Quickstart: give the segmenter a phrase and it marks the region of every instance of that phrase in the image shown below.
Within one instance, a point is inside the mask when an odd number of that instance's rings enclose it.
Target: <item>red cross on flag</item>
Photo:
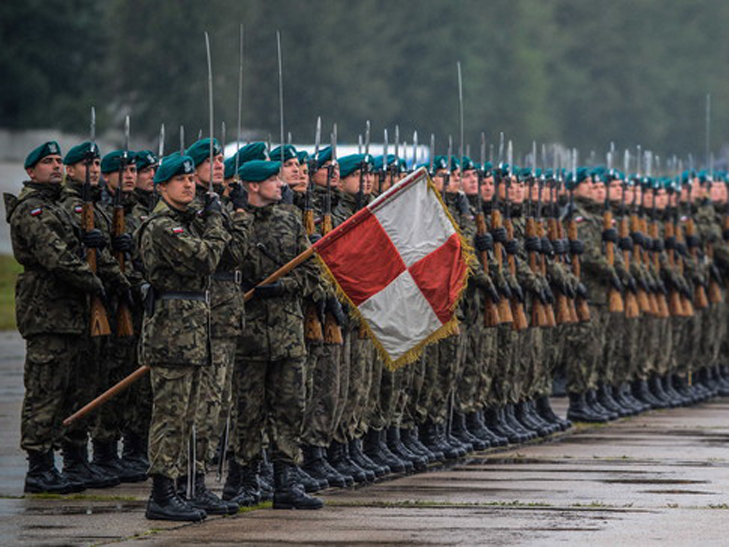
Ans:
[[[394,186],[315,244],[314,250],[324,264],[340,293],[363,322],[386,364],[393,370],[417,359],[425,345],[456,332],[458,327],[455,310],[469,275],[468,262],[472,259],[453,220],[447,211],[425,169],[421,168]]]

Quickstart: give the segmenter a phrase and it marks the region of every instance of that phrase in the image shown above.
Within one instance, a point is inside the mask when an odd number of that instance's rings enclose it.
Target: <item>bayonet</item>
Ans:
[[[378,181],[378,195],[382,194],[383,185],[385,181],[387,175],[388,169],[388,133],[387,129],[384,129],[384,137],[383,152],[382,159],[383,157],[382,167],[379,174]]]
[[[276,31],[277,45],[278,72],[279,88],[279,101],[280,123],[280,148],[281,152],[280,157],[281,164],[283,165],[285,156],[284,147],[284,114],[283,91],[283,79],[282,57],[281,38],[280,31]]]
[[[239,68],[238,91],[237,133],[235,163],[235,177],[238,177],[239,161],[240,144],[242,137],[242,99],[243,77],[244,42],[244,27],[242,23],[240,26],[239,49]]]
[[[162,122],[160,129],[159,139],[158,146],[158,155],[160,166],[164,155],[165,139],[165,126]]]
[[[460,134],[459,157],[459,162],[461,166],[461,175],[462,173],[465,147],[464,146],[464,107],[463,96],[462,73],[460,60],[457,63],[458,91],[459,109],[459,128]]]
[[[212,66],[209,36],[207,32],[205,32],[205,38],[207,58],[208,78],[209,117],[209,130],[210,134],[209,153],[209,159],[210,163],[209,170],[209,192],[213,192],[214,149],[214,145],[213,141],[214,137],[214,121],[213,98],[213,85]]]
[[[292,145],[292,133],[289,131],[287,134],[287,145]]]
[[[414,171],[417,167],[418,144],[418,134],[416,129],[413,133],[413,161],[411,171]]]
[[[430,168],[430,173],[433,177],[434,166],[435,150],[435,135],[431,133],[430,140],[429,158]]]
[[[180,125],[179,135],[180,141],[180,155],[184,155],[185,153],[185,133],[184,126]]]
[[[362,154],[363,146],[363,141],[362,134],[358,134],[358,146],[357,153],[361,155]]]

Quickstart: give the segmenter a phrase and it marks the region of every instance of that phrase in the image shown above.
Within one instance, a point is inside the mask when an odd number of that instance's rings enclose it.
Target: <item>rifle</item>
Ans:
[[[665,236],[668,263],[671,268],[678,268],[681,274],[683,269],[682,263],[679,265],[680,258],[676,258],[676,244],[677,240],[675,232],[674,214],[670,209],[671,207],[670,198],[675,196],[673,187],[669,187],[669,203],[667,207],[667,214],[664,226],[664,238]],[[669,310],[671,316],[679,316],[684,317],[692,315],[684,305],[685,297],[679,292],[678,287],[671,287],[669,295]]]
[[[557,203],[556,190],[560,180],[560,175],[559,170],[555,170],[550,186],[550,208],[546,217],[547,227],[547,236],[551,242],[559,242],[561,245],[561,236],[559,232],[559,224],[557,216],[557,212],[558,208]],[[573,314],[571,310],[570,300],[563,291],[557,287],[555,319],[556,324],[566,324],[576,322],[576,312]],[[562,254],[555,253],[554,260],[559,263],[564,263],[564,258]]]
[[[367,174],[369,165],[368,160],[370,141],[370,123],[367,119],[366,126],[364,155],[360,164],[359,186],[356,198],[356,210],[358,211],[364,207],[364,180]]]
[[[569,204],[567,214],[567,227],[568,239],[570,243],[578,240],[578,235],[577,224],[574,218],[574,188],[577,183],[577,151],[573,150],[573,161],[572,170],[574,179],[572,187],[569,188]],[[583,297],[578,295],[575,301],[575,308],[576,316],[579,322],[589,322],[591,318],[588,301]],[[570,255],[572,268],[572,272],[579,283],[581,276],[581,265],[579,255],[571,252]]]
[[[688,181],[689,183],[688,202],[687,207],[685,225],[685,234],[688,241],[696,241],[696,229],[692,213],[691,194],[691,185],[693,182],[691,178],[693,174],[690,168]],[[705,288],[702,284],[697,282],[694,289],[694,307],[700,309],[707,308],[709,304]],[[693,244],[690,250],[692,256],[695,260],[699,260],[699,249],[697,245]]]
[[[484,169],[485,157],[485,134],[481,132],[481,150],[480,165],[477,171],[478,189],[478,193],[476,201],[476,226],[478,235],[483,235],[487,232],[481,194],[481,189],[485,173]],[[484,323],[485,327],[494,327],[502,322],[497,305],[488,294],[485,298]],[[488,251],[483,251],[481,254],[482,265],[485,271],[488,271],[488,266],[491,261]]]
[[[537,195],[536,211],[530,207],[526,221],[525,232],[527,239],[539,240],[535,215],[541,215],[541,178],[537,182],[538,197]],[[548,319],[544,303],[537,297],[532,299],[531,325],[537,327],[544,327],[548,326]],[[541,275],[540,268],[538,262],[538,251],[534,250],[528,250],[528,263],[531,271],[536,275]],[[529,196],[531,200],[533,186],[536,176],[536,169],[529,181]]]
[[[330,165],[328,167],[327,171],[325,207],[322,224],[322,235],[326,235],[332,230],[331,207],[331,182],[334,172],[337,167],[337,125],[335,122],[331,136],[331,148],[332,152]],[[332,314],[327,312],[325,316],[324,331],[324,336],[325,342],[332,344],[342,344],[343,341],[341,329]],[[362,327],[360,330],[360,337],[365,337],[365,333]]]
[[[569,253],[569,243],[568,239],[565,235],[565,230],[559,210],[559,195],[563,184],[565,184],[564,178],[561,173],[557,181],[556,193],[557,197],[555,208],[555,212],[557,232],[557,237],[562,243],[564,253],[560,257],[560,261],[564,264],[571,263],[571,256]],[[576,307],[576,297],[572,298],[568,296],[567,303],[570,323],[575,323],[580,322]],[[576,165],[574,171],[576,172],[577,149],[573,149],[573,163]],[[569,151],[567,154],[567,160],[569,160]],[[568,201],[568,207],[570,205]]]
[[[643,236],[641,224],[638,218],[638,210],[641,206],[636,203],[637,199],[637,192],[640,184],[641,170],[641,147],[637,146],[636,162],[637,164],[636,174],[633,183],[633,201],[623,213],[623,216],[630,218],[620,221],[630,225],[627,236],[631,238],[633,243],[632,248],[632,258],[639,267],[642,263],[642,245],[639,243]],[[637,289],[637,302],[640,313],[646,313],[655,315],[656,305],[651,303],[646,287],[639,286]],[[625,201],[625,192],[627,191],[628,183],[627,178],[623,186],[623,204]],[[630,251],[624,250],[624,257]],[[628,268],[629,262],[629,258],[626,262],[626,268]],[[620,237],[624,237],[622,233],[622,224]]]
[[[124,148],[120,163],[117,186],[114,197],[114,207],[112,223],[112,235],[115,237],[120,236],[125,233],[125,216],[124,207],[122,203],[123,181],[124,176],[128,163],[130,126],[129,115],[125,117],[124,139]],[[131,311],[127,302],[123,299],[119,299],[116,316],[117,328],[116,335],[119,337],[129,337],[134,335],[133,325]],[[124,252],[115,252],[114,255],[119,264],[120,271],[124,275],[126,267],[126,257]]]
[[[510,204],[508,195],[510,187],[512,174],[511,171],[513,158],[512,149],[512,141],[508,142],[508,167],[505,190],[504,205],[504,224],[507,234],[507,244],[514,239],[514,230],[510,212]],[[528,323],[524,309],[523,303],[514,295],[510,301],[513,319],[512,326],[513,330],[523,330],[528,328]],[[507,261],[510,274],[515,277],[516,275],[516,260],[515,255],[507,252]]]
[[[658,224],[656,218],[656,202],[658,189],[656,182],[652,186],[653,202],[651,210],[651,219],[649,227],[647,231],[654,244],[651,246],[650,259],[659,279],[661,278],[660,274],[661,270],[660,258],[659,253],[655,247],[655,243],[658,239]],[[660,291],[656,291],[656,300],[658,312],[658,317],[665,318],[670,317],[671,314],[669,310],[668,302],[665,295]]]
[[[165,141],[165,126],[162,122],[160,129],[158,148],[158,169],[162,163],[164,155]],[[153,193],[152,197],[150,201],[150,206],[148,212],[152,213],[158,202],[160,196],[155,185],[153,189]]]
[[[315,140],[315,148],[314,153],[309,160],[309,170],[308,174],[309,178],[304,200],[303,221],[304,226],[307,236],[310,236],[316,232],[314,217],[313,196],[314,178],[317,166],[321,135],[321,117],[317,117]],[[306,340],[310,342],[321,342],[324,338],[321,321],[320,320],[314,303],[310,301],[306,305],[304,328]]]
[[[85,179],[82,189],[82,229],[86,232],[94,229],[94,205],[91,194],[90,168],[96,158],[98,152],[95,141],[95,126],[96,120],[95,109],[92,105],[91,110],[90,135],[90,145],[86,154],[85,163],[86,168]],[[97,295],[90,295],[90,335],[93,337],[109,335],[111,333],[106,310],[103,303]],[[91,270],[96,274],[97,268],[97,249],[89,247],[86,251],[86,258]]]
[[[494,169],[494,195],[492,201],[491,226],[492,230],[503,228],[503,220],[501,212],[498,202],[499,201],[498,186],[501,176],[501,165]],[[502,323],[514,323],[514,318],[510,304],[506,298],[502,298],[498,304],[498,312]],[[494,252],[496,259],[497,272],[502,275],[503,269],[503,246],[501,242],[494,241]],[[501,133],[500,156],[500,161],[503,157],[503,133]],[[450,173],[450,153],[449,155],[448,173]]]
[[[381,168],[378,174],[378,196],[382,194],[384,185],[388,172],[388,144],[388,133],[387,129],[384,129],[384,135],[383,152],[382,159],[383,159]]]
[[[622,190],[621,196],[620,216],[618,224],[618,234],[621,242],[629,237],[628,219],[626,213],[625,198],[628,184],[627,180],[629,168],[629,151],[626,149],[624,159],[626,178],[621,183]],[[636,294],[630,288],[626,287],[624,299],[625,305],[625,314],[626,318],[635,318],[640,316],[641,311]],[[630,273],[630,263],[631,253],[629,249],[621,246],[625,269]]]
[[[608,175],[606,185],[606,195],[604,204],[603,221],[603,233],[613,228],[613,217],[610,208],[609,191],[610,183],[614,174],[612,168],[613,152],[614,154],[613,145],[611,142],[611,149],[608,155]],[[625,306],[622,294],[617,288],[611,286],[608,290],[608,310],[612,313],[625,313]],[[604,241],[604,252],[607,263],[611,268],[614,267],[614,243],[611,241]]]

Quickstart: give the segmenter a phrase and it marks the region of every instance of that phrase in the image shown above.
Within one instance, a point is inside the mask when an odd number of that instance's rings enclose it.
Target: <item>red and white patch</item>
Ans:
[[[30,211],[30,216],[35,217],[42,215],[43,209],[39,207],[40,208],[35,208]]]
[[[177,227],[172,229],[173,234],[179,235],[180,234],[184,233],[184,228],[180,227]]]
[[[79,205],[78,205],[74,207],[74,211],[78,214],[82,213],[83,211],[83,206]]]
[[[585,221],[585,218],[582,216],[576,216],[575,218],[575,222],[577,223],[581,223]]]

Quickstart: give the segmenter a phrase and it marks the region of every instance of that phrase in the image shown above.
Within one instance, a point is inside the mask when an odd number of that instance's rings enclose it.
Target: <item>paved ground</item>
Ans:
[[[4,441],[0,446],[0,545],[101,545],[118,542],[125,545],[185,545],[354,544],[383,545],[387,544],[546,545],[569,543],[580,545],[726,545],[729,510],[729,400],[717,400],[696,408],[661,411],[604,426],[579,429],[548,442],[527,445],[500,452],[482,453],[448,468],[433,469],[427,473],[382,482],[363,488],[327,492],[325,509],[314,512],[275,511],[265,508],[225,518],[212,518],[203,524],[182,525],[145,521],[143,511],[148,484],[88,492],[63,499],[22,498],[22,482],[26,463],[18,447],[18,411],[22,393],[22,343],[16,334],[0,333],[0,432]],[[563,412],[564,399],[555,403]]]

